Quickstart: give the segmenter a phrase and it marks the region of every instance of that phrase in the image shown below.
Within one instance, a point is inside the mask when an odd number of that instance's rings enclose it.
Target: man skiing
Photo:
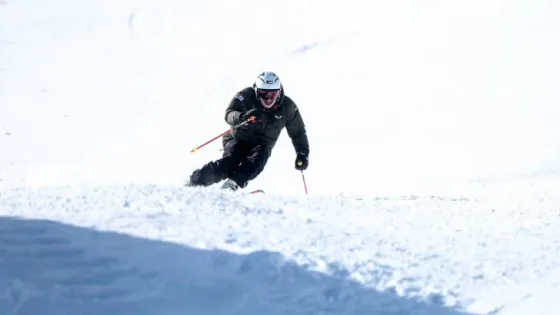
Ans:
[[[296,170],[305,170],[308,166],[309,145],[305,125],[300,112],[292,99],[285,95],[283,86],[278,76],[272,72],[264,72],[259,74],[252,87],[247,87],[237,93],[230,102],[225,112],[225,120],[232,128],[232,132],[223,136],[222,141],[224,150],[221,159],[209,162],[192,173],[184,186],[208,186],[227,179],[221,188],[235,190],[246,187],[248,182],[256,178],[263,170],[279,137],[281,132],[285,127],[296,152],[295,166]],[[236,128],[239,124],[243,124]]]

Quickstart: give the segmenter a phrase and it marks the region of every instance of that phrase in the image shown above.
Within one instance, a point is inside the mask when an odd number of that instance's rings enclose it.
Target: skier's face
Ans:
[[[280,94],[280,90],[259,90],[258,92],[258,96],[263,106],[268,109],[274,106]]]

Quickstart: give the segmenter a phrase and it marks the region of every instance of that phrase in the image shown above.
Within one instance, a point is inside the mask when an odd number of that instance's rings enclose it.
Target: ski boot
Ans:
[[[230,179],[227,179],[223,184],[221,187],[221,189],[228,189],[233,191],[237,191],[239,189],[239,185],[234,181]]]

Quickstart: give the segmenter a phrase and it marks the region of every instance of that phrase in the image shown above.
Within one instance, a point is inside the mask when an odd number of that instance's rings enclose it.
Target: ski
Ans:
[[[256,194],[260,193],[265,194],[265,192],[263,190],[259,189],[255,190],[252,191],[248,193],[250,194]]]

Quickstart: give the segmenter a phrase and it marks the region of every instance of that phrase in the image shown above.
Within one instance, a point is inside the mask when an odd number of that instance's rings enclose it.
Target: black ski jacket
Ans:
[[[249,128],[239,127],[231,133],[224,136],[222,141],[224,145],[233,138],[239,141],[243,141],[255,145],[265,145],[271,152],[275,145],[283,129],[286,128],[288,134],[291,139],[296,153],[300,153],[309,154],[309,144],[305,125],[300,112],[297,106],[292,99],[285,95],[283,88],[275,106],[269,110],[265,110],[258,100],[255,91],[250,86],[236,93],[225,111],[225,121],[232,127],[242,122],[243,116],[248,110],[255,108],[263,110],[264,116],[264,120]]]

